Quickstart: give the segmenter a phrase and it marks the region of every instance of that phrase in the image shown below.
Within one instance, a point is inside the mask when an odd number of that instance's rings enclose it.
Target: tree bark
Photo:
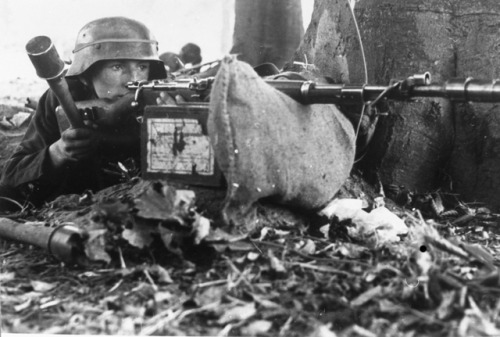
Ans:
[[[231,54],[239,54],[239,59],[248,63],[254,66],[264,63],[274,63],[279,69],[289,59],[296,49],[300,42],[304,33],[302,15],[301,0],[235,0],[235,23],[233,39],[233,46],[231,50]]]
[[[395,0],[359,1],[355,9],[367,58],[368,78],[370,82],[388,84],[391,79],[403,79],[416,73],[430,72],[435,83],[454,76],[454,51],[453,40],[450,35],[452,20],[451,9],[448,1],[426,0],[408,0],[403,2]],[[390,115],[380,121],[364,163],[365,168],[376,168],[384,185],[394,185],[419,193],[437,189],[442,186],[449,157],[452,148],[454,136],[452,107],[448,101],[441,99],[431,99],[419,98],[409,102],[389,102]],[[349,68],[353,77],[360,78],[361,71],[354,57],[348,57]],[[347,55],[359,54],[359,47],[352,45],[348,48]]]
[[[500,104],[488,104],[470,103],[457,105],[455,115],[456,141],[451,155],[450,170],[454,191],[466,197],[467,201],[476,201],[484,203],[498,211],[500,207],[500,174],[498,169],[500,165]],[[454,0],[454,33],[456,50],[455,63],[456,75],[463,78],[470,77],[489,79],[500,78],[500,58],[498,57],[500,49],[500,2],[492,0],[481,0],[472,2],[463,0]]]
[[[442,99],[427,99],[420,98],[409,102],[389,102],[389,117],[379,120],[375,134],[360,165],[365,171],[376,170],[385,185],[403,186],[415,192],[426,192],[442,188],[457,193],[467,201],[480,201],[497,210],[500,206],[500,175],[496,172],[500,164],[500,122],[499,105],[479,103],[458,104]],[[416,73],[431,72],[434,82],[441,83],[453,77],[487,79],[500,77],[500,59],[498,55],[500,48],[500,2],[492,0],[483,0],[472,3],[464,0],[359,0],[356,4],[355,13],[359,26],[366,56],[368,83],[388,85],[391,79],[403,79]],[[322,75],[331,77],[335,82],[350,83],[366,83],[359,42],[353,20],[349,18],[347,0],[316,0],[311,23],[300,46],[288,65],[290,69],[297,70],[297,66],[291,66],[292,62],[306,58]]]
[[[351,10],[346,0],[316,0],[313,12],[312,21],[293,60],[304,59],[303,54],[320,73],[338,83],[364,83],[388,85],[392,79],[403,79],[416,73],[431,71],[436,79],[448,78],[454,68],[448,64],[453,58],[453,49],[446,30],[451,18],[448,10],[442,5],[436,9],[438,1],[426,0],[369,0],[357,2],[355,9],[366,57],[367,79],[365,73],[360,42]],[[419,99],[412,103],[392,102],[388,105],[391,113],[387,118],[379,120],[376,132],[360,166],[367,171],[378,171],[383,184],[402,185],[411,190],[423,191],[435,188],[440,184],[440,169],[447,163],[453,138],[453,125],[450,105],[446,101],[437,99]],[[290,68],[298,71],[297,66]]]

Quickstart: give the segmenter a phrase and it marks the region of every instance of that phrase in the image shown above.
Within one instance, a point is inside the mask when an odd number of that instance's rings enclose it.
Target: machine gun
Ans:
[[[500,80],[487,81],[470,78],[464,79],[454,79],[447,81],[443,84],[431,84],[431,73],[427,73],[414,75],[400,81],[394,81],[389,86],[372,85],[321,84],[313,81],[289,80],[266,80],[267,84],[289,96],[302,104],[374,104],[383,99],[405,101],[417,97],[444,98],[459,102],[500,102]],[[207,97],[214,80],[214,77],[200,79],[195,78],[175,81],[143,81],[129,82],[126,87],[139,93],[144,90],[175,92],[188,90],[198,97]],[[137,99],[140,94],[136,94]]]
[[[140,98],[145,92],[164,91],[172,95],[181,94],[197,101],[175,106],[146,106],[143,113],[142,149],[143,153],[142,173],[145,178],[172,178],[203,185],[216,185],[220,183],[220,175],[215,164],[206,132],[206,121],[208,117],[208,98],[215,79],[211,78],[195,78],[172,81],[151,81],[131,82],[127,84],[128,89],[135,90],[135,105],[140,104]],[[383,100],[407,101],[417,97],[443,98],[458,102],[500,102],[500,81],[496,80],[490,81],[478,80],[470,78],[464,80],[454,79],[441,84],[432,84],[430,73],[426,73],[412,76],[400,81],[394,81],[387,86],[371,85],[326,84],[305,80],[285,80],[279,79],[265,80],[269,85],[303,104],[325,104],[358,105],[362,104],[373,105]],[[204,148],[196,148],[181,154],[175,152],[178,141],[175,130],[184,130],[192,139],[186,143],[204,144]],[[170,148],[162,149],[160,144],[168,144],[174,151],[170,151]],[[191,165],[193,158],[198,158],[195,165]],[[178,160],[175,164],[173,160],[176,156]]]

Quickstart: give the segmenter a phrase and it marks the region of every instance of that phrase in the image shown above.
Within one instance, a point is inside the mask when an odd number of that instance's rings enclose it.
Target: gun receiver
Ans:
[[[416,97],[425,97],[444,98],[454,101],[465,102],[469,101],[476,102],[500,102],[500,80],[487,81],[470,78],[464,79],[453,79],[441,84],[431,84],[431,74],[427,73],[411,76],[404,80],[395,82],[388,86],[370,85],[322,84],[312,81],[284,80],[266,80],[266,83],[303,104],[346,104],[375,103],[382,99],[404,101]],[[199,79],[190,79],[174,81],[154,81],[128,82],[127,88],[139,92],[143,90],[170,91],[188,90],[197,94],[207,95],[213,83],[214,77]]]

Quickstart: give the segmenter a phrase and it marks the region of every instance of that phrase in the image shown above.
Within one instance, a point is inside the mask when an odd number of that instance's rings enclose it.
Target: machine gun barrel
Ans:
[[[373,85],[322,84],[312,81],[288,80],[266,80],[266,83],[303,104],[357,104],[377,101],[383,98],[393,100],[405,101],[417,97],[444,98],[459,102],[500,102],[500,80],[487,81],[470,78],[466,79],[452,79],[442,84],[431,84],[431,78],[429,73],[411,76],[402,81],[395,82],[390,86]],[[212,85],[214,77],[201,79],[188,79],[167,82],[157,81],[129,82],[127,88],[134,90],[153,90],[166,91],[189,90],[195,92],[208,92]]]

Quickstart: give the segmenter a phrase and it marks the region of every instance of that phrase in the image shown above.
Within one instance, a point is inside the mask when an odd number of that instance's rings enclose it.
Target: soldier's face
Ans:
[[[93,73],[91,80],[98,98],[109,98],[111,99],[123,96],[130,91],[126,88],[126,84],[131,81],[135,81],[148,80],[149,77],[150,65],[148,61],[125,60],[106,60],[108,61],[103,61],[96,65],[96,69]]]

